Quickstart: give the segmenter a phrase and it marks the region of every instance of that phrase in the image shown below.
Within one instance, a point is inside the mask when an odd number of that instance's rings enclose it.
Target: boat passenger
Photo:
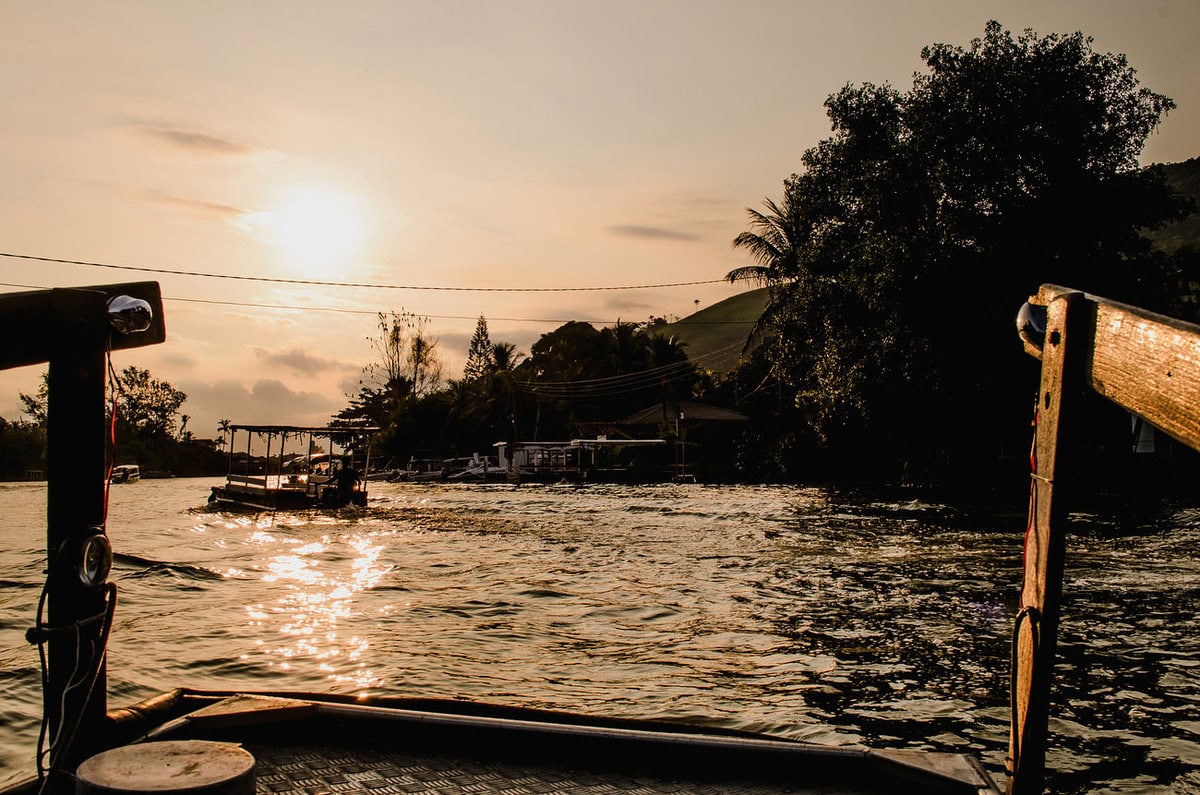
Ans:
[[[339,468],[334,475],[337,485],[337,495],[339,504],[346,504],[350,502],[360,480],[360,473],[350,465],[346,464]]]

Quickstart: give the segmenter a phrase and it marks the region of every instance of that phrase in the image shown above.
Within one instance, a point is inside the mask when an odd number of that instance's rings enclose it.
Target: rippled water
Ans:
[[[999,777],[1007,744],[1008,648],[1018,580],[1024,517],[975,519],[938,504],[878,503],[795,487],[537,487],[374,484],[368,511],[249,517],[196,511],[214,481],[196,478],[113,486],[110,519],[120,600],[109,653],[109,704],[120,706],[172,687],[282,689],[462,698],[601,714],[692,721],[830,744],[860,743],[970,752]],[[1069,559],[1050,786],[1060,792],[1200,792],[1200,557],[1200,511],[1177,510],[1132,534],[1118,533],[1095,517],[1079,517]],[[36,485],[0,484],[5,544],[0,556],[0,783],[31,774],[40,706],[36,651],[24,644],[41,584],[45,489]]]

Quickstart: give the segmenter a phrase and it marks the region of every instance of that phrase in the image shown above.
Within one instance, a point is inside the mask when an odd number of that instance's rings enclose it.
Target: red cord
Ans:
[[[1039,410],[1035,408],[1035,412],[1032,424],[1034,430],[1030,453],[1030,467],[1031,471],[1029,504],[1026,530],[1023,548],[1022,563],[1022,581],[1020,594],[1023,594],[1025,585],[1025,576],[1030,536],[1033,532],[1036,521],[1037,473],[1037,430],[1039,415]]]
[[[107,457],[103,507],[102,527],[106,526],[109,503],[109,493],[111,485],[111,478],[114,466],[116,454],[116,434],[115,430],[117,413],[117,406],[119,391],[119,380],[114,373],[111,360],[111,350],[107,354],[107,361],[110,384],[111,403],[108,445],[109,453]]]

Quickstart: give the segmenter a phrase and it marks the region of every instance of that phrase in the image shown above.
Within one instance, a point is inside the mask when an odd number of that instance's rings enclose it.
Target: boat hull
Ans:
[[[329,488],[314,492],[309,490],[291,489],[253,489],[227,484],[213,487],[209,497],[209,505],[224,510],[257,511],[300,510],[322,508],[339,508],[351,505],[365,508],[367,502],[367,492],[359,490],[353,491],[348,497],[337,493],[336,489]]]
[[[977,762],[963,755],[820,746],[712,728],[433,699],[359,699],[326,695],[177,691],[111,714],[113,746],[129,740],[162,741],[202,740],[236,743],[254,756],[259,792],[353,791],[606,793],[632,791],[647,793],[743,792],[752,793],[875,793],[904,791],[995,795],[999,791]],[[33,792],[33,782],[3,792]]]

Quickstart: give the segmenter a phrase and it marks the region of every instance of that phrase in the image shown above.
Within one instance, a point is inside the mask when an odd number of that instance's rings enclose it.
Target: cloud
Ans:
[[[307,413],[341,408],[341,404],[324,395],[314,392],[294,391],[277,379],[261,379],[255,383],[250,392],[255,402],[265,406],[277,406],[286,407],[296,413]]]
[[[465,356],[467,350],[473,337],[473,331],[469,333],[465,332],[444,332],[439,335],[438,340],[438,351],[445,354]],[[489,337],[494,336],[489,333]]]
[[[339,360],[314,355],[300,348],[294,348],[286,351],[255,348],[255,353],[258,358],[268,364],[286,368],[298,374],[305,375],[328,370],[343,370],[358,369],[357,365],[351,365]]]
[[[195,130],[143,126],[132,128],[135,134],[156,144],[200,154],[227,156],[238,156],[253,153],[256,148],[246,144]]]
[[[660,303],[635,297],[622,298],[614,297],[604,302],[604,307],[607,312],[611,313],[614,320],[619,319],[625,322],[639,321],[646,318],[659,307]]]
[[[245,215],[250,211],[220,202],[181,197],[163,193],[158,191],[147,191],[142,194],[148,200],[161,204],[179,207],[197,214],[220,219],[233,221]]]
[[[638,225],[614,225],[607,228],[609,232],[616,235],[641,239],[652,240],[694,241],[700,240],[699,236],[694,234],[663,227],[658,227]]]
[[[355,376],[348,376],[342,379],[338,383],[338,388],[343,395],[350,396],[356,396],[362,387],[367,385],[364,375],[361,373]]]
[[[332,397],[325,394],[292,389],[278,379],[260,379],[249,388],[239,381],[226,379],[213,383],[190,381],[179,385],[188,395],[187,410],[195,419],[197,429],[215,426],[217,417],[226,417],[239,424],[325,424],[332,414],[344,407],[345,403],[343,396]]]
[[[178,349],[162,351],[161,358],[164,364],[170,365],[173,370],[187,370],[192,369],[197,365],[198,361],[196,357]]]

